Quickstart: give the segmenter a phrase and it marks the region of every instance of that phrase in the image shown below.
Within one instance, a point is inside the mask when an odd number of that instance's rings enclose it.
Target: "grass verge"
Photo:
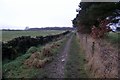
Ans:
[[[39,51],[41,51],[41,48],[42,50],[44,46],[40,47],[42,46],[38,47],[32,47],[26,52],[27,53],[23,55],[15,59],[15,60],[3,65],[2,67],[3,69],[3,78],[32,78],[39,74],[39,76],[43,77],[45,73],[44,70],[44,68],[29,67],[26,65],[24,65],[25,60],[29,58],[30,57],[32,53]],[[52,49],[52,53],[54,54],[53,57],[54,59],[54,56],[58,53],[65,42],[66,40],[66,38],[63,38],[63,39],[56,42],[56,43],[60,45],[60,46],[61,47]],[[55,42],[51,43],[53,42],[50,43],[46,45],[52,44]]]
[[[67,64],[66,62],[65,69],[65,77],[68,78],[87,78],[86,71],[85,73],[84,66],[85,63],[84,58],[85,56],[84,55],[81,51],[78,40],[74,34],[72,41],[69,54],[68,57]]]

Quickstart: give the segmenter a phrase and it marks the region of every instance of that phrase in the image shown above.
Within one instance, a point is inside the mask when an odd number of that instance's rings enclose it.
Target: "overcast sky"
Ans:
[[[80,0],[0,0],[0,28],[4,28],[19,29],[23,29],[27,26],[32,27],[52,27],[57,26],[62,27],[66,26],[68,27],[72,27],[72,23],[71,20],[76,17],[77,12],[76,14],[76,10],[78,7],[79,2],[80,4]]]

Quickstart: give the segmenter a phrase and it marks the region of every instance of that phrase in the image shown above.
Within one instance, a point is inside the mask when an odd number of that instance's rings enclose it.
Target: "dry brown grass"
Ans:
[[[40,53],[38,52],[33,53],[30,57],[30,59],[39,58],[40,58]]]
[[[48,45],[48,47],[43,48],[43,50],[41,51],[43,55],[48,57],[53,55],[51,51],[51,49]]]
[[[31,59],[30,58],[28,59],[23,63],[29,67],[33,67],[40,68],[44,66],[46,62],[44,61],[46,60],[41,60],[37,58]]]
[[[54,44],[49,47],[54,48],[56,48],[60,46],[60,45],[56,43],[52,43]]]
[[[87,39],[87,43],[85,37],[86,36],[80,36],[80,42],[85,53],[86,59],[87,61],[86,66],[86,70],[90,73],[90,77],[99,78],[117,78],[118,76],[118,61],[117,63],[118,59],[118,49],[108,42],[103,40],[96,40],[96,41],[90,37],[88,35]],[[93,51],[92,47],[94,41],[95,42],[94,49]]]
[[[41,68],[44,67],[45,63],[45,61],[43,60],[38,60],[38,63],[36,65],[37,68]]]
[[[33,67],[40,68],[45,66],[45,64],[46,64],[52,60],[51,56],[53,56],[52,49],[57,48],[61,45],[58,45],[60,44],[54,43],[50,45],[46,45],[40,52],[36,52],[32,54],[31,55],[31,56],[23,63],[29,67]],[[42,60],[41,57],[42,57],[44,56],[44,57]]]

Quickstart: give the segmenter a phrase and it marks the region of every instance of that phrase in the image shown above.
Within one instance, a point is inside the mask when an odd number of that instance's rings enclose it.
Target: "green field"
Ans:
[[[107,35],[107,40],[112,43],[114,44],[118,44],[120,41],[120,32],[114,32],[116,33],[112,32],[109,32]]]
[[[22,36],[33,36],[31,37],[38,36],[42,36],[51,35],[58,34],[64,31],[54,30],[43,30],[41,31],[2,31],[2,41],[8,41],[14,38]]]

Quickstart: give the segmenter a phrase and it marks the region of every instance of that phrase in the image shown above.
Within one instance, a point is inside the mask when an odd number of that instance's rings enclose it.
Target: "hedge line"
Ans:
[[[32,46],[43,45],[47,43],[57,39],[58,38],[67,34],[71,32],[69,31],[67,31],[59,34],[46,36],[45,37],[41,36],[37,36],[33,38],[34,37],[28,36],[23,36],[15,38],[11,40],[6,43],[3,43],[2,41],[2,60],[3,60],[7,59],[12,60],[19,56],[20,55],[22,54],[20,53],[25,53],[27,49],[31,47]]]

